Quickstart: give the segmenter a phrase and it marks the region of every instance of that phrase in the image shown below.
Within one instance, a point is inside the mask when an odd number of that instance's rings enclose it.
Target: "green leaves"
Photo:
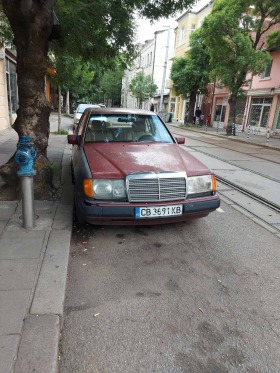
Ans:
[[[155,1],[141,0],[82,0],[78,1],[70,0],[57,0],[55,9],[63,29],[63,34],[62,39],[53,42],[53,48],[62,50],[66,53],[75,56],[79,56],[87,60],[89,59],[99,63],[106,64],[110,63],[110,59],[120,53],[129,61],[135,56],[136,43],[134,39],[135,35],[135,26],[134,15],[137,14],[141,17],[145,16],[152,20],[162,17],[167,17],[180,10],[184,10],[195,3],[197,0],[159,0]]]
[[[190,45],[190,49],[185,57],[175,59],[172,65],[171,74],[171,78],[173,82],[173,86],[177,94],[181,94],[186,97],[186,96],[190,95],[193,90],[197,91],[199,88],[202,92],[209,82],[210,65],[209,64],[210,57],[207,49],[203,41],[202,36],[200,30],[198,30],[191,35]]]
[[[271,49],[272,50],[279,50],[280,48],[280,30],[276,30],[272,32],[267,36],[266,42],[267,48]]]
[[[132,93],[132,94],[137,100],[139,104],[140,105],[144,100],[153,96],[157,89],[157,85],[153,83],[152,77],[148,75],[146,75],[142,72],[138,72],[135,76],[131,81],[129,88]]]
[[[229,87],[231,92],[237,92],[246,81],[246,77],[248,73],[257,74],[261,72],[266,64],[270,60],[268,54],[260,50],[261,46],[259,42],[260,36],[268,25],[265,19],[267,15],[268,3],[273,4],[269,1],[239,0],[216,0],[214,4],[212,12],[205,20],[201,29],[202,34],[210,54],[210,59],[212,67],[212,75],[216,77],[221,83]]]
[[[5,43],[11,43],[13,38],[13,34],[7,18],[0,6],[0,17],[1,21],[0,28],[0,47],[3,47]]]
[[[244,84],[251,80],[253,75],[260,74],[270,60],[269,54],[264,51],[265,38],[274,24],[280,21],[279,14],[280,1],[266,0],[215,0],[211,14],[204,21],[201,30],[205,45],[209,51],[211,67],[211,75],[216,79],[218,83],[227,86],[230,92],[229,102],[230,106],[229,123],[233,123],[235,119],[236,99]],[[277,36],[271,38],[271,43],[277,44]]]
[[[123,69],[120,65],[117,65],[115,70],[109,70],[105,71],[101,79],[100,86],[107,100],[111,100],[113,105],[120,105],[121,99],[121,89],[122,85]]]

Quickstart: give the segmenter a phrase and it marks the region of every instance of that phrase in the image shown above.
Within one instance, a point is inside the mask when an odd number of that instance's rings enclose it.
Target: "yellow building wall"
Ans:
[[[9,127],[9,121],[7,109],[6,85],[6,74],[4,60],[0,60],[0,131]]]
[[[173,59],[177,58],[184,57],[186,53],[190,47],[190,36],[192,32],[198,29],[201,25],[204,19],[211,11],[211,6],[207,6],[197,13],[187,13],[177,20],[178,24],[177,29],[176,27],[175,46],[174,55]],[[175,102],[174,119],[180,121],[184,121],[185,114],[186,108],[186,100],[184,100],[182,96],[176,96],[176,95],[173,89],[170,89],[169,103],[168,107],[170,108],[171,100],[175,98]],[[184,36],[182,40],[181,40],[182,29],[184,29]]]

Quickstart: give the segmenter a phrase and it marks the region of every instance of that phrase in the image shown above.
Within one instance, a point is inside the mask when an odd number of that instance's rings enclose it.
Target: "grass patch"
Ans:
[[[59,165],[57,163],[53,162],[51,163],[49,164],[51,165],[46,166],[50,169],[51,169],[53,175],[58,175],[59,171]]]
[[[182,128],[191,128],[191,125],[189,124],[179,124],[179,126],[177,127]]]
[[[52,132],[52,134],[57,135],[68,135],[68,131],[64,129],[59,130],[61,131],[56,131]]]

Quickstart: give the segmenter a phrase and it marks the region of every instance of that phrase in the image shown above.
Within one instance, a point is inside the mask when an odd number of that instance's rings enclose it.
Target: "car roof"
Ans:
[[[99,107],[101,108],[95,108],[91,107],[86,109],[86,112],[90,112],[92,114],[105,114],[103,115],[110,114],[114,114],[118,115],[122,114],[141,115],[155,115],[155,113],[148,110],[140,109],[117,108],[105,108]]]
[[[83,104],[79,104],[78,107],[86,107],[86,108],[90,107],[97,108],[102,107],[100,105],[96,104],[87,104],[81,103]]]

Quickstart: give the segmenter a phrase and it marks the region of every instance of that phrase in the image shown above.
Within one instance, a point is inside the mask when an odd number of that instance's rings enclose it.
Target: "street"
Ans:
[[[242,208],[226,198],[231,194],[218,184],[222,194],[221,208],[205,218],[189,222],[158,226],[130,227],[98,227],[87,225],[83,227],[76,226],[73,230],[65,307],[64,326],[61,339],[61,373],[109,372],[206,373],[240,372],[257,373],[276,373],[280,371],[279,330],[279,302],[278,291],[280,285],[279,215],[275,212],[272,222],[264,210],[251,202],[253,212],[248,209],[248,200]],[[205,143],[201,142],[198,135],[186,141],[186,146],[206,163],[206,156],[198,152],[198,146],[205,151]],[[276,155],[274,163],[266,160],[263,172],[276,179],[279,166]],[[252,174],[244,172],[240,177],[245,185],[254,187],[259,180],[252,182]],[[229,149],[219,148],[219,158],[230,157]],[[257,219],[258,214],[263,221],[271,224],[269,229]],[[251,164],[261,166],[251,154]],[[215,173],[221,164],[215,161]],[[235,143],[234,150],[237,154],[239,148]],[[217,154],[217,147],[212,147]]]

